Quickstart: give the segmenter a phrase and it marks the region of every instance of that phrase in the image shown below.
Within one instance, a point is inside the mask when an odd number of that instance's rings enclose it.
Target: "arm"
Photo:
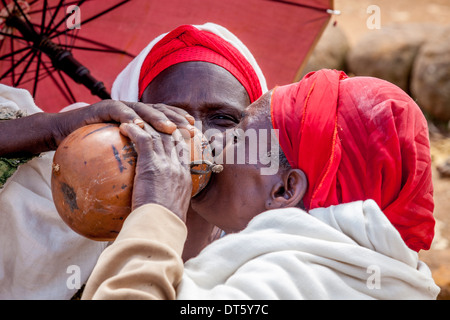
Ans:
[[[135,210],[128,216],[118,237],[113,244],[104,251],[99,258],[97,264],[86,285],[82,299],[131,299],[135,300],[142,299],[176,299],[175,289],[181,280],[183,272],[183,263],[180,257],[187,234],[187,230],[181,219],[164,207],[154,204],[147,204]]]
[[[9,157],[15,157],[30,156],[38,154],[42,152],[55,149],[50,128],[53,121],[54,115],[40,112],[29,116],[11,120],[6,120],[0,121],[0,156]]]
[[[142,127],[145,120],[160,132],[171,134],[177,127],[188,129],[192,136],[194,130],[190,126],[194,120],[183,110],[173,107],[159,104],[155,105],[150,105],[137,102],[125,102],[110,100],[104,100],[95,104],[70,111],[52,114],[41,112],[22,118],[4,121],[0,121],[0,157],[14,157],[35,155],[46,151],[55,150],[62,140],[73,131],[85,125],[102,122],[135,123]]]
[[[176,295],[176,289],[183,273],[183,264],[181,256],[187,235],[187,229],[185,224],[192,188],[192,184],[188,164],[182,164],[179,158],[172,156],[172,151],[175,146],[175,142],[169,135],[157,133],[152,127],[145,125],[145,130],[133,124],[122,124],[120,128],[122,133],[126,135],[134,142],[137,154],[136,174],[133,187],[132,207],[133,211],[127,218],[115,242],[108,248],[102,254],[86,286],[82,299],[174,299]],[[183,150],[188,147],[182,139],[177,142],[182,144]]]

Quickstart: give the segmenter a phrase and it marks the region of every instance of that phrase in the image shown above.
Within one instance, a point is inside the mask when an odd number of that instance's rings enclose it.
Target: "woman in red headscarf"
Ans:
[[[409,96],[397,87],[385,81],[367,77],[348,78],[344,73],[334,70],[323,70],[306,75],[299,83],[276,88],[248,107],[240,124],[229,133],[224,153],[224,170],[215,176],[199,197],[193,199],[192,207],[207,220],[223,229],[229,234],[206,247],[197,257],[188,261],[183,268],[179,261],[180,248],[185,238],[185,211],[173,203],[161,203],[157,196],[150,196],[146,204],[139,207],[128,217],[116,242],[104,252],[85,292],[85,298],[135,297],[152,298],[163,292],[170,298],[186,299],[228,299],[435,299],[439,291],[427,266],[418,259],[417,251],[429,248],[434,234],[434,224],[429,142],[426,122],[419,108]],[[164,162],[170,161],[164,153],[151,148],[171,144],[163,139],[159,142],[150,142],[149,133],[132,124],[122,126],[122,131],[133,139],[138,147]],[[249,131],[257,132],[259,139],[271,128],[275,129],[276,139],[266,140],[267,150],[250,140]],[[179,238],[160,234],[163,229],[151,224],[155,215],[169,226],[172,234],[180,234]],[[260,173],[268,166],[263,156],[268,156],[279,164],[279,170],[269,175]],[[172,258],[150,261],[138,258],[147,256],[150,252],[171,253]],[[143,281],[162,283],[158,288],[142,288]],[[103,270],[118,262],[122,269],[107,273]],[[243,163],[236,163],[238,150],[246,150]],[[173,171],[179,173],[180,181],[186,181],[181,168]],[[252,164],[252,151],[261,157]],[[125,249],[132,251],[132,255],[125,255]],[[179,188],[184,182],[173,182]],[[164,183],[156,174],[153,178]],[[282,153],[273,153],[279,147]],[[172,167],[180,168],[175,161]]]

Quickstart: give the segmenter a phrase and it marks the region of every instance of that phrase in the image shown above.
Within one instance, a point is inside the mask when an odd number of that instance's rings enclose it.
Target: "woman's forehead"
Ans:
[[[221,104],[235,106],[244,108],[249,104],[249,100],[247,92],[237,79],[229,72],[222,67],[206,62],[186,62],[177,64],[168,68],[159,74],[150,84],[144,92],[142,97],[142,101],[147,103],[186,104],[186,103],[217,105]]]
[[[262,96],[262,97],[250,105],[242,112],[242,116],[239,128],[244,130],[253,128],[254,129],[272,129],[270,111],[271,91]]]
[[[246,107],[243,113],[243,117],[265,117],[269,116],[270,118],[270,109],[272,90],[266,93],[253,103]]]

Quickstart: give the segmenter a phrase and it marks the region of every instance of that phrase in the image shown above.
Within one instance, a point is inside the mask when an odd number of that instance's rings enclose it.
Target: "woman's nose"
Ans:
[[[223,161],[221,161],[222,157],[222,153],[224,149],[226,141],[225,136],[225,132],[221,132],[217,130],[214,131],[216,132],[210,132],[206,131],[205,134],[206,138],[207,138],[211,148],[212,155],[216,164],[223,164]]]

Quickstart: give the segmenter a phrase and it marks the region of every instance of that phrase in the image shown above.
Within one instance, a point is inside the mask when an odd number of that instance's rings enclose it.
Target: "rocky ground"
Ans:
[[[420,252],[419,257],[429,265],[436,283],[441,287],[440,299],[450,299],[450,81],[450,0],[357,0],[335,0],[335,9],[340,10],[342,14],[333,17],[310,59],[305,72],[323,67],[341,69],[345,70],[349,75],[369,75],[379,77],[395,83],[407,92],[418,102],[429,120],[433,173],[436,226],[436,235],[430,250]],[[379,16],[375,18],[374,11],[368,12],[368,8],[375,4],[379,9]],[[379,28],[371,29],[375,22],[379,22]]]

